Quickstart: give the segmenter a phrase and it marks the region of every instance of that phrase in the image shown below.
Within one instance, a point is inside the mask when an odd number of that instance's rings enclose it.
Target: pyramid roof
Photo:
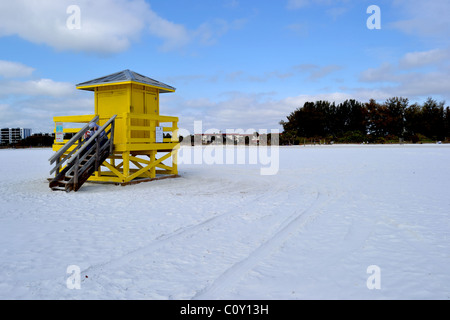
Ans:
[[[95,87],[106,85],[112,85],[120,83],[137,83],[146,85],[158,88],[160,93],[175,92],[175,88],[166,84],[148,77],[142,75],[133,71],[127,69],[119,72],[102,77],[78,84],[75,86],[79,89],[83,90],[94,91]]]

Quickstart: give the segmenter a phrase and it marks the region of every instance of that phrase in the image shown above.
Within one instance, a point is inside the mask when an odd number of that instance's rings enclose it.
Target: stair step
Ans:
[[[65,178],[56,181],[52,181],[55,183],[66,184],[72,179],[69,177],[63,177]]]
[[[72,164],[72,168],[67,168],[66,175],[61,177],[60,180],[51,182],[52,187],[50,188],[54,191],[66,191],[64,192],[78,191],[87,179],[87,173],[95,170],[95,159],[92,158],[96,156],[94,153],[93,155],[89,155],[82,161],[78,163],[78,169],[74,162]],[[101,162],[106,160],[110,153],[106,151],[101,153],[100,152],[98,161]],[[79,180],[76,186],[73,183],[75,174],[74,170],[78,170],[78,173]],[[67,175],[67,171],[72,171],[71,174]],[[87,165],[90,160],[91,163],[88,167]],[[85,170],[79,170],[83,168]]]
[[[66,191],[66,189],[61,187],[52,187],[51,189],[54,191]]]

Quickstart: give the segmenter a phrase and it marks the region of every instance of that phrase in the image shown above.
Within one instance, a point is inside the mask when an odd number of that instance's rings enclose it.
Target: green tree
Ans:
[[[285,131],[292,132],[295,136],[300,137],[302,136],[307,137],[312,137],[318,134],[323,130],[324,122],[324,118],[322,113],[318,110],[313,102],[306,102],[303,107],[297,109],[293,112],[287,117],[288,122],[282,122]]]
[[[409,103],[409,101],[407,98],[397,97],[387,99],[385,103],[386,107],[385,111],[387,112],[386,116],[388,120],[386,124],[386,132],[390,135],[394,135],[398,137],[402,137],[403,139],[406,130],[406,126],[405,113]]]
[[[415,103],[407,108],[405,111],[405,122],[406,134],[410,139],[415,136],[416,136],[421,133],[423,125],[423,117],[422,108],[419,104]]]
[[[385,138],[384,137],[388,135],[387,129],[387,123],[389,122],[389,118],[386,105],[381,105],[373,99],[369,99],[371,100],[367,103],[365,105],[367,112],[367,129],[370,136],[374,139],[381,137]]]
[[[445,113],[445,135],[447,139],[450,139],[450,107],[447,107]]]
[[[344,101],[338,105],[325,101],[307,102],[288,116],[286,121],[281,121],[284,131],[280,143],[294,144],[300,139],[321,138],[334,139],[338,141],[356,142],[365,141],[390,141],[398,137],[413,141],[417,141],[422,136],[437,140],[443,140],[450,135],[450,107],[444,108],[444,102],[439,102],[429,97],[423,105],[417,103],[410,106],[408,98],[398,97],[393,97],[380,104],[373,99],[364,104],[352,99]]]
[[[425,136],[434,140],[440,140],[444,139],[445,135],[445,127],[444,106],[445,102],[441,102],[439,103],[435,100],[429,97],[424,104],[422,109],[423,117],[423,127],[421,133],[425,135]]]
[[[334,118],[335,124],[335,131],[337,135],[341,136],[345,133],[349,132],[356,131],[366,134],[368,129],[367,127],[368,123],[367,120],[368,112],[365,106],[361,103],[355,100],[347,100],[337,106]]]

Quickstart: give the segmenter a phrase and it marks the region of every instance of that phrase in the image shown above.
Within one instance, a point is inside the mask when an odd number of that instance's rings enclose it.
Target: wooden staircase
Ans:
[[[51,164],[56,163],[50,174],[55,173],[55,177],[50,181],[49,186],[53,191],[64,191],[69,192],[74,191],[78,191],[83,185],[94,173],[98,171],[103,162],[113,153],[114,147],[114,128],[116,116],[114,116],[104,125],[88,140],[81,139],[89,129],[89,124],[83,128],[62,148],[49,160]],[[98,116],[91,121],[92,122],[98,121]]]

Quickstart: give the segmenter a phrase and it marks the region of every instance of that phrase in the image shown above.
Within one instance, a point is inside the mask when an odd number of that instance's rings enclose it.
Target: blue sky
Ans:
[[[411,102],[420,102],[430,96],[440,101],[450,99],[450,26],[445,14],[450,11],[450,2],[446,0],[421,1],[417,0],[370,1],[342,0],[218,0],[214,1],[74,0],[19,0],[0,3],[0,127],[30,127],[35,132],[52,132],[54,116],[92,114],[94,110],[93,93],[75,90],[76,84],[126,69],[132,70],[176,87],[176,93],[162,95],[161,114],[181,117],[179,126],[193,132],[194,121],[203,121],[203,129],[279,129],[279,121],[307,101],[328,100],[338,103],[351,98],[365,102],[372,98],[382,102],[389,97],[400,96],[409,98]],[[366,22],[371,16],[366,9],[372,5],[379,6],[381,15],[381,29],[369,30]],[[66,9],[73,4],[79,7],[80,29],[68,28],[67,21],[73,14]]]

